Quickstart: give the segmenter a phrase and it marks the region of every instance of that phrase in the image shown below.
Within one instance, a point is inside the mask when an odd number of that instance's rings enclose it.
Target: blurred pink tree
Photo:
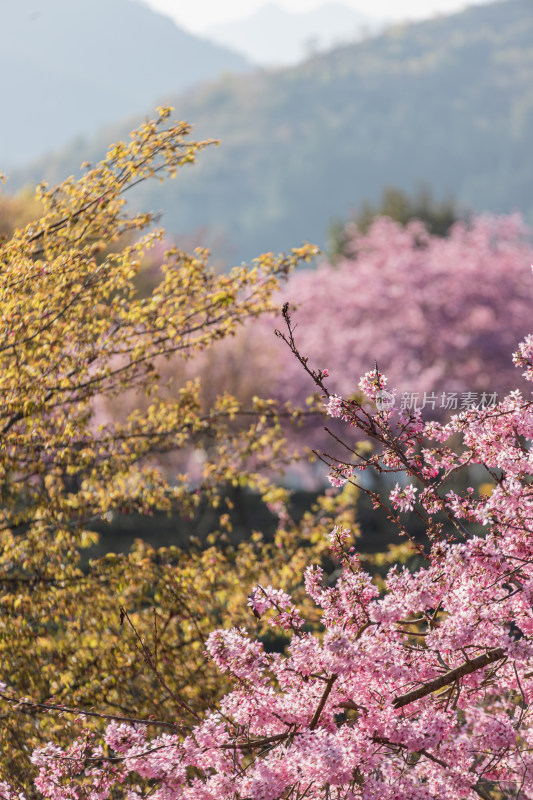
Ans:
[[[334,266],[324,262],[315,270],[305,269],[293,275],[282,296],[298,309],[296,316],[301,352],[312,353],[317,365],[328,369],[336,392],[345,396],[357,390],[357,377],[373,367],[375,360],[400,394],[418,392],[421,405],[424,393],[437,393],[439,408],[442,392],[505,393],[518,384],[524,385],[508,357],[530,328],[533,281],[530,266],[533,262],[533,252],[529,232],[518,215],[477,217],[468,223],[457,221],[446,238],[429,234],[421,222],[413,221],[404,227],[388,218],[377,218],[365,234],[354,232],[349,250],[357,255]],[[302,400],[309,388],[305,374],[280,341],[271,378],[273,393],[281,399]],[[264,337],[269,322],[263,320],[253,328],[262,332],[251,335]]]
[[[533,248],[529,232],[519,215],[482,216],[453,224],[447,236],[432,235],[419,220],[403,225],[387,217],[377,217],[364,233],[348,222],[346,228],[351,237],[347,252],[354,254],[332,264],[323,261],[316,269],[306,268],[295,273],[279,295],[279,310],[286,300],[293,310],[302,352],[312,353],[318,367],[329,370],[332,391],[346,397],[358,391],[357,377],[373,368],[375,362],[389,376],[389,386],[398,388],[396,403],[412,410],[423,407],[424,417],[440,418],[461,409],[467,402],[492,404],[515,386],[524,387],[524,381],[514,368],[509,355],[529,330],[533,295]],[[197,354],[187,365],[173,360],[162,367],[173,388],[196,375],[201,375],[206,408],[215,396],[225,389],[246,403],[256,394],[303,406],[311,388],[304,372],[273,331],[280,325],[280,315],[252,320],[231,338],[216,343],[208,352]],[[314,418],[301,435],[293,435],[293,442],[320,448],[326,446],[323,431]],[[309,486],[325,477],[320,470],[313,478],[308,466],[291,468],[295,482]]]

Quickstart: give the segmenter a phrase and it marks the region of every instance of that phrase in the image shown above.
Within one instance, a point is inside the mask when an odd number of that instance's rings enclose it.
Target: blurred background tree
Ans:
[[[358,233],[366,233],[377,217],[387,217],[404,226],[412,220],[420,220],[430,234],[443,237],[447,235],[454,224],[460,220],[468,220],[471,215],[465,211],[461,211],[456,201],[450,198],[441,200],[435,200],[430,187],[422,185],[412,195],[394,186],[385,187],[379,204],[374,204],[367,200],[362,203],[353,217],[348,220],[338,220],[330,226],[328,241],[328,257],[333,264],[343,257],[349,258],[357,255],[351,251],[351,244]]]

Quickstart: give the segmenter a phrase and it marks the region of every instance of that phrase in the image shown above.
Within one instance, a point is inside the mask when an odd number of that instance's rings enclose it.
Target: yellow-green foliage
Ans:
[[[188,142],[189,126],[169,122],[169,109],[160,109],[159,118],[133,132],[130,143],[115,145],[101,164],[55,189],[39,188],[40,217],[0,244],[0,424],[2,431],[0,450],[0,682],[0,778],[31,793],[31,750],[44,741],[69,739],[76,715],[46,713],[42,706],[57,704],[124,718],[154,715],[161,720],[192,722],[183,702],[198,710],[225,690],[224,679],[204,660],[203,637],[217,625],[258,625],[246,609],[246,595],[255,581],[274,583],[300,596],[302,567],[323,555],[327,532],[335,521],[354,525],[354,498],[349,489],[335,497],[324,497],[296,526],[283,510],[287,496],[263,474],[290,459],[282,431],[282,417],[293,414],[257,397],[246,410],[236,398],[222,394],[207,409],[201,405],[199,381],[189,382],[169,397],[158,392],[157,363],[176,354],[185,358],[233,332],[240,323],[270,308],[270,297],[294,265],[312,257],[316,250],[307,244],[286,256],[263,255],[252,264],[219,276],[208,268],[206,250],[188,254],[172,249],[165,256],[162,281],[147,298],[137,295],[135,282],[143,254],[163,233],[151,230],[135,242],[130,233],[150,227],[151,214],[127,215],[123,195],[130,186],[153,176],[172,175],[209,143]],[[117,510],[149,514],[156,509],[191,515],[206,498],[215,508],[228,485],[258,491],[282,513],[274,542],[266,545],[258,532],[238,547],[218,546],[184,552],[171,548],[157,551],[140,541],[128,555],[109,555],[82,568],[81,552],[95,541],[94,522]],[[163,456],[210,444],[199,483],[160,467]],[[98,424],[93,411],[99,404],[134,389],[150,399],[123,419]],[[220,529],[231,527],[227,516],[221,515]],[[97,726],[105,721],[97,716],[89,718]]]
[[[268,636],[268,628],[250,613],[245,600],[256,582],[284,587],[312,615],[301,586],[303,567],[320,559],[327,549],[327,534],[339,518],[354,526],[355,497],[351,486],[334,498],[320,498],[316,507],[297,524],[284,520],[272,543],[264,543],[259,532],[237,547],[212,546],[207,549],[184,552],[174,548],[155,550],[140,540],[128,555],[109,555],[91,563],[85,575],[72,568],[62,580],[26,582],[4,588],[0,626],[0,660],[4,666],[3,677],[9,686],[2,697],[25,697],[40,703],[51,703],[130,718],[153,717],[176,724],[190,724],[193,718],[176,703],[176,696],[199,712],[229,688],[226,680],[204,656],[203,640],[216,626],[244,626]],[[6,700],[2,705],[3,722],[0,731],[0,773],[29,791],[30,755],[32,747],[47,740],[68,741],[75,715],[44,714],[38,707],[21,707]],[[141,640],[149,652],[160,677],[142,655]],[[103,718],[83,718],[83,724],[103,724]],[[128,615],[127,621],[121,614],[121,607]]]

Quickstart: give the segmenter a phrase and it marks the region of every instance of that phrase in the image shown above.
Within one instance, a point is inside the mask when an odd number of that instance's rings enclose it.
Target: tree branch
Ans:
[[[393,706],[397,709],[401,708],[436,691],[441,688],[457,681],[463,677],[487,666],[492,663],[506,658],[506,654],[503,648],[494,648],[486,653],[466,662],[460,666],[423,684],[418,688],[397,697],[393,702]]]

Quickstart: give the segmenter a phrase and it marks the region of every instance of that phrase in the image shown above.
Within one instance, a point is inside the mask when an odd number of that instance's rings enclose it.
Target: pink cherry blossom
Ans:
[[[412,511],[414,508],[414,504],[416,501],[415,493],[419,490],[410,484],[402,488],[397,483],[390,495],[390,500],[392,503],[394,508],[398,508],[402,511]]]

